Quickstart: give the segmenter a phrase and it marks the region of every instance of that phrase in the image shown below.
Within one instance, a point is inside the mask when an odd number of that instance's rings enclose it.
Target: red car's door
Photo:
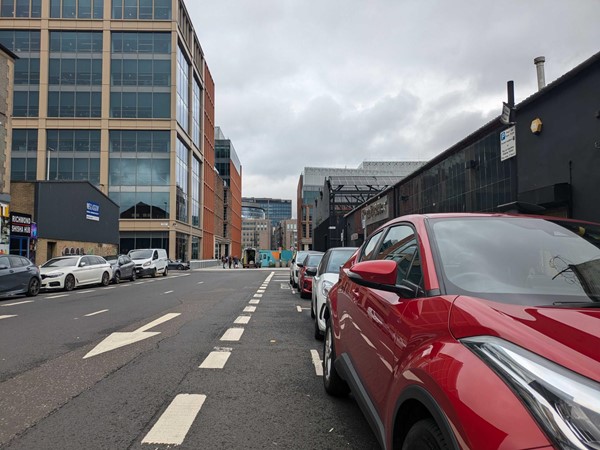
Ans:
[[[403,334],[403,314],[411,299],[400,297],[398,294],[359,285],[352,283],[357,291],[357,312],[354,316],[354,321],[358,329],[361,343],[349,350],[352,354],[352,360],[363,384],[380,415],[383,414],[384,407],[394,375],[394,369],[405,348],[409,336]],[[415,233],[412,227],[406,224],[400,224],[389,227],[373,259],[387,259],[397,262],[397,285],[406,280],[417,286],[422,285],[422,278],[419,251]]]

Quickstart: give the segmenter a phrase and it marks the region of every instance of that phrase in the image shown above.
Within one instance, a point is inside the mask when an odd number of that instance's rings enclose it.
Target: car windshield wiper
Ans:
[[[555,302],[551,305],[556,306],[564,306],[582,308],[600,308],[600,302],[596,301],[592,301],[594,302]]]

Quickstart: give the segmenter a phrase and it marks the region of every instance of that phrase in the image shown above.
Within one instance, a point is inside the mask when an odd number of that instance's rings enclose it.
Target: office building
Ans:
[[[0,42],[20,58],[15,62],[11,178],[16,181],[57,180],[87,180],[119,205],[119,230],[120,252],[146,247],[165,247],[172,258],[188,260],[213,257],[215,231],[204,217],[215,205],[201,203],[212,196],[205,194],[215,179],[206,175],[212,170],[214,103],[214,86],[202,50],[183,0],[23,0],[1,2],[0,13]],[[47,249],[38,249],[44,255]]]

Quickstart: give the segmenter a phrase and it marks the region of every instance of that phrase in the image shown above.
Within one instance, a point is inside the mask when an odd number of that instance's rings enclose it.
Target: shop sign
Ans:
[[[32,222],[31,215],[11,212],[10,215],[10,232],[11,236],[21,236],[30,237],[31,235]]]
[[[364,229],[366,226],[389,218],[389,211],[388,202],[387,198],[383,198],[367,206],[361,210],[361,217]]]
[[[100,205],[94,202],[92,202],[88,201],[87,203],[86,201],[86,219],[95,221],[99,221],[100,213]]]

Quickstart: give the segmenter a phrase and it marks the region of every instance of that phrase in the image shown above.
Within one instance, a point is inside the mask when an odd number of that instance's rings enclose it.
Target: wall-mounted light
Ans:
[[[535,118],[531,123],[530,127],[531,131],[533,134],[538,135],[541,133],[542,129],[542,124],[543,126],[541,119],[537,118]]]

